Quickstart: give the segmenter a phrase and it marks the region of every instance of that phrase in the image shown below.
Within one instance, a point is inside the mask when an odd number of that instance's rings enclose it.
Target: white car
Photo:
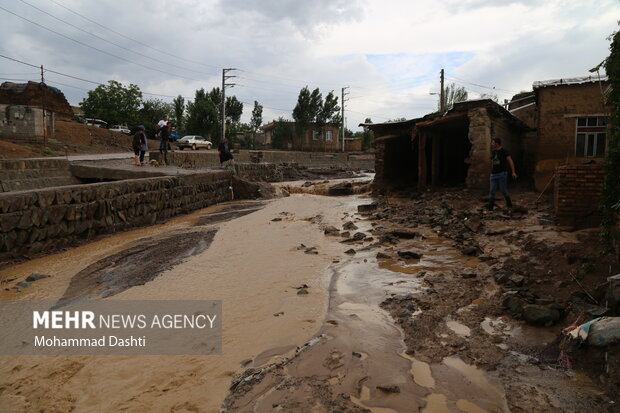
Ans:
[[[209,141],[204,138],[204,137],[196,135],[187,135],[176,141],[176,144],[179,149],[182,150],[186,148],[190,148],[194,150],[197,150],[201,148],[211,149],[213,143]]]
[[[125,125],[114,125],[108,129],[111,131],[120,132],[122,133],[129,134],[131,133],[131,132],[129,128]]]

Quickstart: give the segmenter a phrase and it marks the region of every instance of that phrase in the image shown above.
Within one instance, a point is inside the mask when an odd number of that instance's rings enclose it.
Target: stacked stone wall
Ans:
[[[605,172],[601,164],[592,164],[590,165],[570,165],[560,166],[556,169],[554,193],[554,207],[557,223],[561,225],[572,225],[580,227],[596,226],[600,221],[599,210],[604,188]]]

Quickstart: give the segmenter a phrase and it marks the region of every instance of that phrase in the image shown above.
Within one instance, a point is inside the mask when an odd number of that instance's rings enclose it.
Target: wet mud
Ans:
[[[265,206],[265,202],[248,202],[238,205],[230,205],[221,209],[217,212],[202,216],[198,219],[195,225],[198,226],[211,225],[224,222],[250,214],[259,210]]]

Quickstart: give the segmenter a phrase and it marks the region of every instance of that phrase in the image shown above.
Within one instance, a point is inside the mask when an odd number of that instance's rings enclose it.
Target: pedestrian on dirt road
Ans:
[[[134,158],[136,166],[141,166],[144,160],[144,153],[145,153],[142,149],[143,145],[146,145],[146,136],[144,132],[146,128],[141,124],[137,129],[137,130],[132,140],[132,148],[134,151]]]
[[[162,119],[158,123],[156,127],[156,134],[155,136],[159,139],[161,139],[161,132],[163,128],[167,126],[169,122],[169,118],[168,115],[164,115]],[[168,141],[167,148],[169,150],[171,150],[171,147],[169,142]]]
[[[218,148],[220,163],[221,168],[225,168],[227,162],[230,161],[234,164],[234,158],[231,152],[230,153],[230,148],[226,137],[224,137],[220,143],[218,147]]]
[[[495,202],[495,195],[498,188],[506,200],[506,205],[508,208],[512,208],[512,202],[507,189],[507,184],[508,166],[510,169],[511,175],[514,180],[517,176],[514,163],[508,151],[502,147],[502,143],[500,138],[493,138],[491,142],[491,147],[492,151],[491,155],[492,165],[492,169],[490,177],[490,190],[487,208],[489,210],[493,210]]]
[[[142,139],[140,149],[140,162],[142,166],[144,165],[144,161],[145,153],[149,151],[148,145],[147,136],[145,132],[145,128],[142,124],[138,127],[139,131],[141,127],[142,135]]]
[[[168,165],[167,155],[169,146],[170,132],[173,124],[169,121],[166,125],[161,128],[160,133],[160,145],[159,150],[162,155],[162,161],[164,165]]]

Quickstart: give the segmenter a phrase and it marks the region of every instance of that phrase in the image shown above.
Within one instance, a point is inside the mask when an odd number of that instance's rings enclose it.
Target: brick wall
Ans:
[[[33,189],[55,186],[61,186],[79,184],[79,180],[72,175],[70,168],[69,160],[64,159],[17,159],[15,160],[0,160],[0,193],[4,192]]]
[[[554,196],[554,207],[557,223],[561,225],[572,225],[580,227],[597,226],[601,219],[598,212],[603,192],[605,173],[603,167],[597,163],[589,165],[571,165],[559,166],[556,170]]]
[[[115,182],[68,186],[27,191],[0,193],[0,261],[41,252],[52,251],[72,244],[81,239],[88,239],[98,234],[116,232],[139,226],[150,225],[156,222],[231,199],[229,172],[219,171],[206,173],[168,177],[157,177]]]
[[[44,132],[47,127],[48,137],[54,137],[54,132],[55,116],[54,112],[46,111],[46,124],[43,123],[43,110],[40,108],[21,105],[16,105],[0,104],[0,138],[14,140],[26,143],[41,143],[44,139]]]

